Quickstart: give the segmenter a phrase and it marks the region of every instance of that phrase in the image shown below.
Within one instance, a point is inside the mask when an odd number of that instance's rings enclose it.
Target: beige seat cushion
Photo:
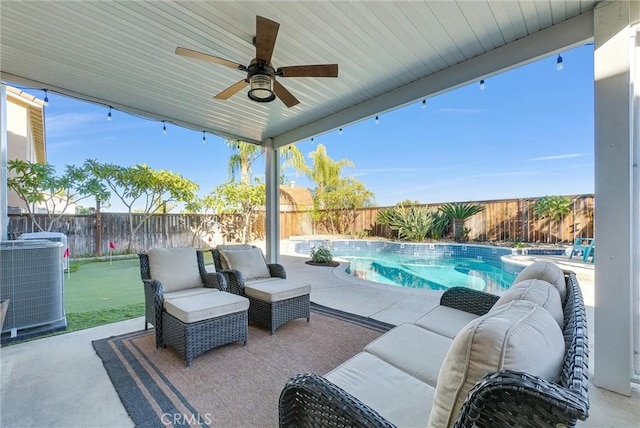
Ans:
[[[244,281],[259,278],[270,278],[271,276],[267,265],[261,250],[258,248],[250,248],[252,249],[240,250],[220,250],[221,258],[225,260],[228,267],[228,269],[233,269],[241,272]]]
[[[441,305],[435,307],[415,322],[414,324],[423,328],[447,337],[453,339],[462,328],[472,321],[478,318],[478,315]]]
[[[509,302],[515,300],[527,300],[540,305],[546,309],[553,317],[561,328],[564,329],[564,315],[559,293],[556,287],[546,281],[535,279],[530,279],[518,283],[511,286],[497,301],[492,310]]]
[[[191,288],[202,287],[203,283],[199,271],[196,252],[194,248],[154,248],[148,251],[150,275],[152,279],[157,280],[162,284],[165,293]]]
[[[175,291],[167,293],[164,293],[164,299],[170,299],[174,298],[187,297],[197,295],[210,293],[219,292],[219,290],[215,288],[207,288],[202,286],[200,287],[187,289]]]
[[[248,310],[249,306],[249,300],[241,296],[225,292],[217,292],[197,295],[193,296],[170,299],[165,299],[164,304],[165,310],[170,314],[184,323],[192,323],[208,319],[215,318],[229,314]]]
[[[486,374],[506,369],[526,372],[553,382],[558,378],[562,366],[564,355],[564,341],[562,332],[553,318],[547,310],[538,305],[526,300],[515,300],[497,308],[467,325],[455,338],[444,361],[438,378],[433,406],[429,421],[429,426],[435,428],[452,426],[470,389]]]
[[[258,279],[246,281],[244,289],[245,294],[253,298],[267,302],[275,302],[310,294],[311,290],[311,285],[290,280],[274,277],[275,278]]]
[[[512,284],[515,284],[530,279],[540,279],[552,284],[557,288],[562,302],[564,302],[566,297],[566,282],[563,271],[556,264],[549,262],[535,262],[528,266],[520,272]]]
[[[409,323],[405,323],[392,329],[366,346],[364,351],[372,354],[386,362],[420,380],[434,387],[443,361],[452,343],[451,339]]]
[[[252,245],[248,244],[233,244],[231,245],[217,245],[215,250],[222,251],[220,250],[229,251],[239,251],[250,250],[256,247]],[[220,265],[223,270],[228,270],[230,269],[224,257],[220,257]]]
[[[434,392],[434,388],[368,353],[363,353],[358,354],[326,375],[324,377],[346,391],[373,409],[390,422],[399,427],[426,427],[431,409]]]

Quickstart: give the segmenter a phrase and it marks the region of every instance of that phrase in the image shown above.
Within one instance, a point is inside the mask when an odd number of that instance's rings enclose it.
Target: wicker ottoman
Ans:
[[[249,300],[241,296],[222,291],[193,296],[165,299],[162,323],[162,344],[171,346],[184,358],[188,367],[195,357],[209,350],[222,345],[238,341],[247,343]]]
[[[243,294],[250,299],[249,319],[270,330],[272,335],[278,327],[291,320],[299,318],[306,318],[308,323],[310,316],[310,295],[311,285],[275,277],[246,281]]]

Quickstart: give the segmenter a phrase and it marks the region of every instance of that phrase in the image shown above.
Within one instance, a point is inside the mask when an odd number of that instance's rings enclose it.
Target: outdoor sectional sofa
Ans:
[[[444,293],[438,306],[416,322],[399,325],[367,345],[363,351],[325,375],[300,374],[288,381],[280,396],[279,415],[281,427],[393,427],[427,427],[574,426],[577,420],[585,420],[588,415],[588,347],[585,308],[575,273],[563,271],[552,263],[534,263],[519,274],[513,286],[500,297],[464,288],[452,288]]]

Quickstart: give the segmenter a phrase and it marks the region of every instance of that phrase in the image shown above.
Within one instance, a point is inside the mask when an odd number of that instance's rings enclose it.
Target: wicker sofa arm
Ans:
[[[234,294],[241,295],[243,294],[244,287],[245,283],[242,274],[237,270],[222,270],[216,273],[222,275],[225,281],[226,285],[226,291]]]
[[[585,420],[588,416],[588,398],[577,392],[526,373],[505,370],[484,376],[470,391],[462,407],[454,427],[465,427],[480,426],[501,427],[524,426],[530,427],[541,426],[575,426],[576,420]]]
[[[153,302],[155,318],[154,327],[155,325],[156,346],[157,348],[161,346],[162,342],[162,313],[164,305],[164,293],[162,283],[153,279],[143,279],[143,282],[145,290],[145,296],[153,296]]]
[[[282,391],[279,400],[279,424],[280,428],[310,426],[317,427],[348,428],[352,427],[369,428],[381,427],[390,428],[394,426],[375,411],[348,393],[324,378],[314,374],[309,373],[297,375],[289,380]]]
[[[280,264],[274,263],[270,264],[267,264],[271,277],[278,277],[284,279],[286,279],[286,272],[284,266]]]
[[[462,287],[452,287],[445,291],[440,300],[440,305],[449,307],[471,313],[481,316],[486,314],[494,305],[499,298],[498,296],[488,293]]]
[[[228,291],[227,281],[224,276],[220,273],[216,272],[215,273],[209,272],[200,275],[203,281],[204,287],[209,288],[215,288],[221,291]]]

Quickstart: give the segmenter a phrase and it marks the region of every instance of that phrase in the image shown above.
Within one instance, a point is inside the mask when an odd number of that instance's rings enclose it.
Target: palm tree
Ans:
[[[240,172],[240,181],[244,184],[251,184],[252,164],[263,155],[262,147],[254,144],[238,140],[227,140],[227,145],[232,149],[233,153],[229,160],[228,167],[229,177],[233,180],[238,172]],[[298,165],[306,165],[304,161],[304,156],[294,144],[280,150],[281,168],[283,169],[290,165],[300,171],[302,171]]]
[[[550,242],[551,238],[551,218],[557,222],[560,220],[562,216],[568,214],[571,209],[571,199],[563,196],[545,196],[536,201],[533,207],[534,214],[542,218],[549,218],[548,225],[548,231],[547,242]],[[556,225],[559,229],[559,224]]]
[[[460,243],[465,220],[484,210],[484,206],[467,203],[446,203],[438,209],[453,222],[454,240]]]
[[[262,154],[262,148],[261,146],[238,140],[227,140],[227,145],[231,148],[234,153],[229,159],[228,168],[229,175],[231,179],[235,179],[236,173],[240,171],[240,181],[244,184],[251,184],[251,167],[254,161],[258,159]]]
[[[354,167],[354,163],[347,159],[335,161],[328,156],[324,145],[318,144],[316,151],[310,153],[309,155],[312,160],[312,166],[302,165],[298,165],[299,169],[310,179],[316,183],[317,187],[315,191],[316,195],[322,193],[326,190],[336,186],[340,182],[342,170],[347,167]]]

